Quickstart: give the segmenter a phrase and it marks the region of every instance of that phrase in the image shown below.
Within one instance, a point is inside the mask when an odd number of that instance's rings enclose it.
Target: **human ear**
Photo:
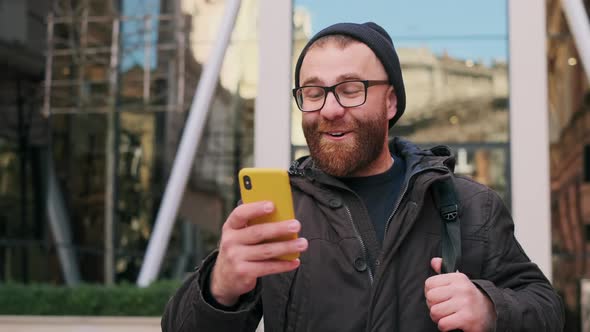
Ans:
[[[388,120],[390,120],[396,115],[397,111],[397,97],[394,90],[392,86],[390,86],[387,91],[386,96],[386,102],[387,116]]]

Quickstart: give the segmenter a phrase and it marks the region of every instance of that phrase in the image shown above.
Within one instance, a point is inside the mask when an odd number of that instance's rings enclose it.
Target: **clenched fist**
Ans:
[[[433,258],[431,261],[431,266],[439,275],[428,278],[425,283],[425,295],[431,318],[438,325],[439,331],[448,331],[460,329],[465,332],[482,332],[493,331],[495,327],[496,315],[495,309],[490,299],[472,283],[466,275],[458,272],[456,273],[440,274],[442,262],[442,258]]]

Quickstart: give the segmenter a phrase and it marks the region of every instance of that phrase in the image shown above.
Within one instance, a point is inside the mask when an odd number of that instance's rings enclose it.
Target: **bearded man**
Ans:
[[[424,150],[401,138],[388,139],[388,133],[405,111],[405,92],[400,63],[391,38],[385,30],[375,23],[339,23],[326,28],[315,35],[301,53],[296,68],[293,95],[302,114],[302,126],[311,154],[294,162],[289,171],[297,219],[268,224],[249,225],[249,220],[273,212],[272,202],[243,204],[235,208],[223,225],[219,249],[209,256],[169,302],[162,320],[163,331],[254,331],[263,314],[266,331],[467,331],[561,331],[563,327],[563,306],[559,297],[538,267],[529,260],[514,236],[511,216],[496,193],[470,179],[452,175],[454,160],[446,148]],[[456,272],[441,274],[441,216],[435,202],[434,183],[452,178],[460,205],[458,212],[461,222],[461,261]],[[301,254],[300,260],[278,261],[274,257],[296,252]],[[277,242],[266,240],[299,233],[299,239]]]

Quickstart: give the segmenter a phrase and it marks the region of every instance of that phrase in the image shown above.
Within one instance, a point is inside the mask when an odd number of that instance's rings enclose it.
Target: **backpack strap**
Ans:
[[[456,272],[461,260],[461,235],[460,222],[458,212],[459,211],[458,198],[455,189],[453,178],[454,176],[449,177],[449,178],[435,182],[433,185],[435,201],[442,221],[442,234],[441,238],[442,256],[442,267],[441,272],[444,273]]]

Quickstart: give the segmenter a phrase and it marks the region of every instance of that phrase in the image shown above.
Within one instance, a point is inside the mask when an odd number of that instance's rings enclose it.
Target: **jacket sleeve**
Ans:
[[[217,256],[217,250],[207,257],[197,269],[181,286],[167,304],[161,322],[162,332],[201,331],[236,331],[251,332],[255,331],[262,316],[262,305],[259,285],[251,292],[242,296],[237,304],[231,308],[222,309],[207,301],[207,297],[203,290],[208,290],[208,280]]]
[[[489,190],[483,213],[489,216],[484,226],[487,230],[487,247],[482,275],[482,280],[472,280],[493,302],[497,314],[496,331],[562,331],[564,324],[564,309],[561,299],[536,264],[531,262],[514,236],[514,225],[509,212],[495,192]]]

